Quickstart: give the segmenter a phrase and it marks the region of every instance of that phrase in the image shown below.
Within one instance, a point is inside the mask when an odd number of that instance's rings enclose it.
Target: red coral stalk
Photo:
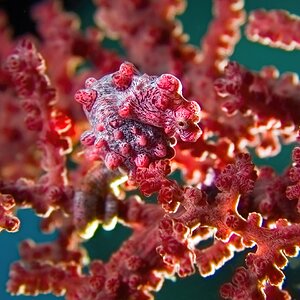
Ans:
[[[0,231],[5,230],[9,232],[14,232],[18,231],[20,223],[19,219],[13,215],[13,207],[15,206],[15,202],[12,196],[8,194],[1,194],[0,192]]]
[[[260,10],[256,10],[250,14],[248,23],[246,28],[246,32],[247,38],[255,42],[258,42],[265,45],[291,51],[292,50],[300,48],[300,37],[299,32],[300,24],[300,20],[299,16],[294,15],[284,10],[275,10],[267,11],[262,9]]]

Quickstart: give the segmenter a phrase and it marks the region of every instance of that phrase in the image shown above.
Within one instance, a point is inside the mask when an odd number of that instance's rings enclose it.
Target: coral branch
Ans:
[[[54,108],[55,101],[55,91],[51,86],[48,78],[45,74],[45,64],[43,59],[37,51],[31,41],[24,39],[16,49],[14,53],[7,58],[6,67],[10,74],[16,90],[22,101],[22,105],[27,114],[25,122],[28,129],[39,132],[39,140],[38,145],[41,149],[43,153],[42,168],[49,173],[42,179],[50,184],[65,184],[65,167],[64,154],[69,153],[72,149],[70,138],[72,131],[72,123],[70,119],[62,113],[58,111]]]
[[[246,29],[246,34],[248,39],[259,43],[273,47],[279,48],[290,51],[295,49],[300,50],[300,37],[299,33],[300,23],[300,17],[289,13],[288,11],[282,10],[273,10],[269,11],[263,10],[256,10],[250,14]]]
[[[243,9],[244,4],[244,0],[225,0],[227,1],[218,0],[214,1],[213,10],[213,14],[214,18],[210,25],[205,37],[202,42],[202,62],[205,66],[222,70],[225,66],[228,58],[233,52],[235,45],[240,38],[240,33],[239,29],[243,24],[245,20],[245,13]]]
[[[299,118],[298,114],[299,108],[298,92],[299,88],[298,77],[296,73],[287,73],[278,78],[278,71],[272,67],[266,67],[259,73],[250,72],[235,62],[230,62],[225,69],[224,77],[215,81],[215,88],[220,96],[225,97],[225,101],[222,105],[223,110],[229,115],[234,115],[239,112],[252,118],[252,125],[249,124],[249,131],[257,135],[264,135],[264,140],[260,146],[256,150],[260,157],[264,157],[278,154],[280,150],[280,145],[278,137],[280,135],[287,141],[295,140],[297,127],[299,124]]]
[[[14,232],[18,231],[20,223],[19,219],[12,214],[13,212],[12,210],[15,205],[15,202],[12,196],[8,194],[1,194],[0,192],[0,231],[5,230],[9,232]]]

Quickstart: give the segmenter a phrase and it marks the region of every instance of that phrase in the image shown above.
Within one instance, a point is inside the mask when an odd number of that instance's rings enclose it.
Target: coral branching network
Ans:
[[[300,299],[285,286],[285,268],[291,258],[297,256],[300,245],[300,148],[297,144],[300,140],[300,87],[296,73],[280,73],[274,66],[265,66],[259,71],[253,71],[230,58],[242,34],[250,41],[285,51],[300,50],[300,17],[282,9],[246,11],[243,0],[212,0],[212,19],[198,47],[189,42],[178,17],[192,1],[176,0],[94,0],[94,25],[81,27],[79,16],[66,7],[66,2],[47,0],[30,5],[30,14],[35,30],[14,36],[7,9],[0,12],[0,165],[0,230],[15,233],[23,224],[16,212],[28,207],[41,218],[40,229],[42,233],[57,232],[54,241],[40,243],[26,239],[19,244],[20,260],[11,264],[7,284],[7,294],[36,296],[47,293],[73,300],[153,299],[169,278],[189,277],[196,272],[199,277],[213,276],[239,252],[245,251],[244,262],[231,273],[232,279],[220,286],[218,298],[238,300],[283,299]],[[130,235],[107,260],[91,257],[84,243],[93,238],[97,229],[113,230],[118,224],[130,228]],[[253,157],[268,158],[280,154],[285,144],[291,144],[290,160],[281,174],[271,167],[254,164]],[[111,39],[116,39],[123,50],[118,52],[104,45]],[[99,240],[99,248],[105,247]]]

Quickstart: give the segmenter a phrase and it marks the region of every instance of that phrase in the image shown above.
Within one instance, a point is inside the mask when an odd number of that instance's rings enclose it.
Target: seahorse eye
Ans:
[[[177,122],[178,125],[180,129],[183,129],[187,128],[187,124],[188,125],[186,121],[181,120]]]

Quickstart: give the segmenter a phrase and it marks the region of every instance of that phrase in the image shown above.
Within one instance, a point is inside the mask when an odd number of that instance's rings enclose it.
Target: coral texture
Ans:
[[[30,7],[30,16],[35,26],[33,31],[14,37],[9,22],[9,11],[0,10],[0,231],[11,236],[22,226],[22,219],[16,216],[18,210],[29,208],[41,219],[40,228],[44,234],[56,231],[54,241],[39,243],[29,238],[19,244],[20,260],[10,266],[7,292],[14,295],[36,296],[47,293],[70,300],[153,300],[168,278],[187,277],[195,273],[200,277],[212,276],[238,252],[246,251],[243,264],[231,272],[232,279],[220,287],[218,298],[237,300],[279,300],[298,299],[295,290],[285,285],[285,269],[291,257],[297,257],[300,244],[300,146],[300,87],[296,73],[279,74],[275,66],[265,66],[259,71],[253,71],[230,58],[241,36],[241,28],[245,24],[245,35],[250,41],[285,50],[299,50],[300,17],[283,10],[256,9],[247,15],[243,0],[213,0],[212,20],[199,48],[190,44],[177,15],[183,13],[189,1],[179,0],[94,0],[95,24],[82,29],[78,15],[65,9],[63,0],[44,0]],[[92,257],[85,242],[94,239],[96,229],[114,230],[118,223],[130,229],[130,235],[106,260]],[[270,166],[255,165],[251,152],[261,158],[269,158],[281,153],[284,144],[291,144],[291,161],[280,175]],[[118,53],[105,46],[109,39],[117,39],[123,52]]]

